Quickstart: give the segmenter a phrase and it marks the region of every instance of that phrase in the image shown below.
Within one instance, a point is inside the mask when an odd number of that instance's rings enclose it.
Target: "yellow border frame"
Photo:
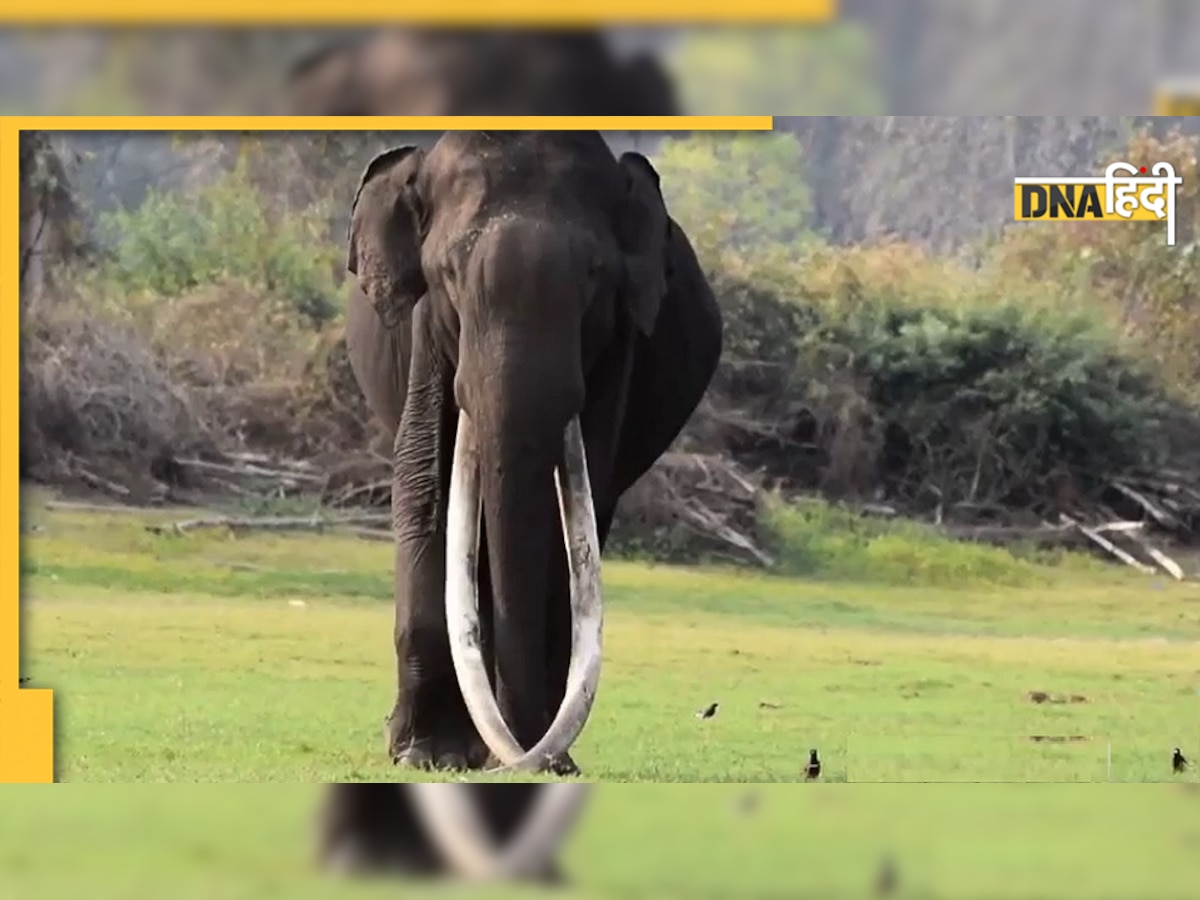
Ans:
[[[1152,114],[1156,116],[1194,116],[1200,114],[1200,78],[1188,78],[1186,79],[1167,79],[1156,85],[1152,97]]]
[[[202,5],[151,2],[147,0],[44,0],[40,3],[0,0],[0,23],[11,25],[232,25],[253,26],[273,24],[300,25],[339,25],[395,23],[452,25],[553,25],[656,24],[815,24],[831,22],[838,15],[838,0],[744,0],[735,4],[722,0],[508,0],[409,0],[403,4],[387,0],[344,0],[335,4],[321,0],[297,0],[284,4],[268,0],[210,0]]]
[[[19,495],[19,303],[19,138],[21,131],[222,132],[338,131],[545,130],[652,131],[770,131],[774,122],[770,116],[714,117],[278,117],[263,116],[177,117],[124,116],[102,117],[25,116],[0,118],[0,295],[6,299],[8,327],[0,332],[0,576],[3,580],[0,597],[0,783],[51,783],[54,779],[53,690],[19,687],[20,618]]]

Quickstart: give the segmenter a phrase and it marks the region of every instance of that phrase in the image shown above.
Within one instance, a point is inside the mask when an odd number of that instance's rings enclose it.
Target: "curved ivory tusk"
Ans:
[[[578,818],[590,793],[591,785],[576,783],[545,784],[538,787],[537,799],[517,832],[503,848],[498,848],[488,833],[471,795],[460,785],[417,783],[409,785],[415,812],[446,862],[460,874],[472,879],[519,878],[535,875],[554,859]]]
[[[507,769],[544,771],[554,759],[568,750],[584,727],[595,698],[601,666],[603,617],[599,575],[599,545],[581,428],[577,416],[568,424],[564,437],[564,463],[555,473],[564,535],[569,561],[572,620],[572,648],[563,703],[546,733],[536,746],[526,752],[516,741],[503,718],[493,694],[482,654],[478,605],[478,547],[481,504],[479,458],[474,431],[467,417],[460,411],[448,503],[446,609],[452,659],[467,709],[484,742]]]

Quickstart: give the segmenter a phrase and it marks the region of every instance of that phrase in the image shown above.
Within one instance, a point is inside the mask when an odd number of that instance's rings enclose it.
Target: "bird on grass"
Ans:
[[[876,895],[881,896],[889,896],[895,892],[898,880],[896,867],[893,859],[889,856],[884,858],[878,871],[875,883]]]
[[[820,777],[821,770],[821,762],[818,756],[818,751],[815,749],[811,749],[809,761],[804,770],[806,781],[813,781]]]
[[[700,710],[696,713],[696,717],[700,719],[711,719],[717,714],[719,703],[717,702],[713,702],[708,706]]]
[[[1189,765],[1189,762],[1183,755],[1179,747],[1175,747],[1172,759],[1173,773],[1178,774],[1183,773]]]
[[[30,676],[23,676],[19,678],[19,684],[26,684],[30,682],[31,678]]]
[[[735,805],[736,811],[743,815],[750,815],[758,810],[760,803],[760,797],[755,791],[748,791],[739,795]]]

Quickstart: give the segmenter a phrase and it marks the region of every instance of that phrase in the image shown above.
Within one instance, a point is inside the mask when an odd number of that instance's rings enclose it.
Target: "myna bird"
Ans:
[[[696,717],[700,719],[712,719],[717,713],[719,703],[714,702],[707,707],[700,710],[696,713]]]
[[[815,780],[820,776],[821,770],[821,763],[818,756],[818,751],[815,749],[811,749],[809,761],[805,769],[805,781],[811,781]]]
[[[896,867],[893,859],[889,856],[883,859],[876,877],[875,887],[877,896],[889,896],[895,892],[898,882]]]
[[[749,791],[740,794],[736,802],[736,809],[740,814],[749,815],[757,811],[760,803],[760,797],[755,791]]]
[[[1189,761],[1183,755],[1179,747],[1175,747],[1172,759],[1173,773],[1178,774],[1183,773],[1185,769],[1189,766]]]

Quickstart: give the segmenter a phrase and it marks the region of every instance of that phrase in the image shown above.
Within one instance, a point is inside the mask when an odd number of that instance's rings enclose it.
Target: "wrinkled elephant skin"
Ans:
[[[599,600],[595,569],[619,498],[672,443],[700,401],[720,360],[722,328],[718,307],[685,233],[669,218],[653,165],[637,153],[615,158],[598,133],[450,132],[428,150],[399,147],[371,160],[354,199],[347,261],[360,289],[352,295],[347,340],[354,371],[375,414],[395,431],[393,497],[398,694],[386,731],[393,760],[418,767],[478,768],[488,761],[565,773],[574,770],[566,751],[586,721],[599,671]],[[476,528],[478,544],[449,560],[446,541],[457,548],[465,531],[446,532],[451,503],[459,503],[450,518]],[[451,496],[457,434],[460,460],[455,482],[474,494]],[[447,620],[447,608],[474,610],[479,621]],[[573,614],[596,632],[572,637]],[[464,592],[456,606],[447,593],[448,576]],[[541,743],[545,755],[533,760],[520,755]],[[464,671],[477,656],[474,682]]]

